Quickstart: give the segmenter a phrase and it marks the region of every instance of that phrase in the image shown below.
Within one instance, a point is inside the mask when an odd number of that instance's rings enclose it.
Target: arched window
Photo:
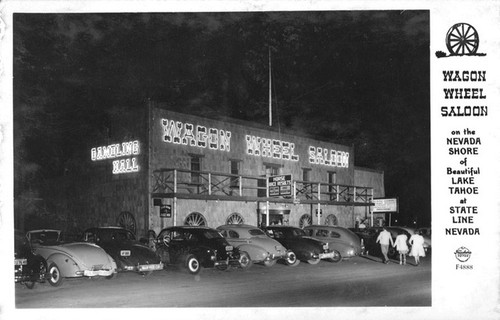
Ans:
[[[236,213],[232,213],[226,220],[226,224],[243,224],[244,222],[244,220],[240,214]]]
[[[299,221],[299,227],[302,228],[303,228],[312,224],[312,220],[311,215],[307,214],[303,214],[305,215],[302,215]]]
[[[207,223],[205,218],[202,214],[197,212],[193,212],[187,216],[184,222],[184,225],[191,226],[207,226]]]
[[[331,214],[327,216],[325,220],[325,225],[336,226],[338,224],[338,220],[336,216],[333,214]]]

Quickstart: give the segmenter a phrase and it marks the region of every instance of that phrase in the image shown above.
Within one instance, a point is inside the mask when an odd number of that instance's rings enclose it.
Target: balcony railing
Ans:
[[[366,187],[306,181],[293,181],[292,195],[278,198],[269,198],[267,191],[267,177],[260,177],[201,171],[193,171],[185,169],[160,169],[153,172],[153,181],[152,190],[153,196],[211,199],[222,199],[248,201],[262,201],[316,203],[336,203],[341,204],[364,205],[370,204],[373,198],[373,188]]]

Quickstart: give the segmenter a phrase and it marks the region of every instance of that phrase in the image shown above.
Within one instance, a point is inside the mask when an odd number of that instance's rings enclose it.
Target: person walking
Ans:
[[[408,238],[406,234],[402,232],[401,230],[395,240],[394,246],[397,250],[399,254],[400,265],[406,265],[406,256],[408,253],[409,249],[407,244]]]
[[[383,229],[380,233],[377,238],[376,243],[380,243],[382,253],[384,258],[383,263],[388,264],[389,262],[388,253],[389,245],[395,246],[390,232],[388,231],[387,231],[386,227],[383,227]]]
[[[415,231],[415,235],[414,233],[410,238],[409,243],[412,245],[411,250],[409,255],[414,257],[415,261],[415,265],[418,266],[420,261],[420,257],[425,257],[425,251],[423,247],[424,241],[424,239],[420,231]]]

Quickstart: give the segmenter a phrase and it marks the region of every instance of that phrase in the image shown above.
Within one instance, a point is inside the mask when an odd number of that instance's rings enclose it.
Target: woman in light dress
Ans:
[[[405,265],[406,263],[406,254],[407,256],[409,250],[407,245],[407,241],[408,239],[407,235],[400,231],[397,237],[396,237],[394,246],[397,250],[399,253],[400,265]]]
[[[418,267],[420,257],[425,257],[425,251],[423,247],[424,241],[424,239],[420,231],[416,231],[414,235],[411,236],[409,241],[412,246],[410,254],[410,256],[413,256],[415,260],[415,263]]]

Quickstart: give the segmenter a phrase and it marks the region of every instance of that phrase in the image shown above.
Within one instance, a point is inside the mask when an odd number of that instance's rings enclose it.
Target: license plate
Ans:
[[[162,269],[162,265],[160,264],[155,264],[151,265],[144,265],[140,266],[140,270],[144,271],[147,270],[160,270]]]
[[[335,252],[329,252],[331,253],[326,253],[320,254],[320,259],[331,259],[335,257]]]
[[[120,253],[121,256],[126,257],[130,256],[131,255],[131,251],[129,250],[121,250]]]
[[[27,265],[27,259],[15,259],[15,260],[14,264],[17,265]]]
[[[226,246],[225,250],[226,248],[226,251],[232,251],[233,250],[233,246]]]

